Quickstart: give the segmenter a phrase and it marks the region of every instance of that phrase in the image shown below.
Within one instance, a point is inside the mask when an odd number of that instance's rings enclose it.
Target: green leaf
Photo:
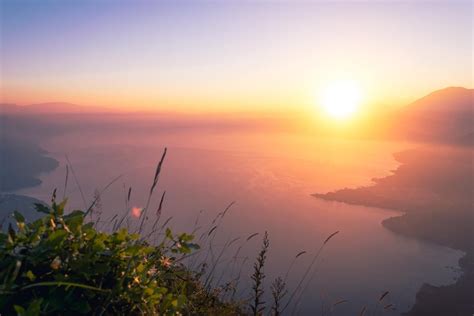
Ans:
[[[35,316],[40,315],[41,304],[43,299],[41,298],[39,299],[33,300],[28,307],[26,314],[28,316]]]
[[[26,311],[25,310],[22,306],[16,305],[14,305],[14,308],[18,316],[22,316],[26,315]]]
[[[136,268],[136,271],[139,273],[143,272],[145,267],[141,262]]]
[[[127,236],[128,236],[128,232],[127,232],[126,228],[120,228],[114,235],[115,237],[118,242],[122,242],[125,241]]]
[[[8,274],[9,282],[7,283],[7,287],[13,285],[17,278],[19,274],[22,264],[22,262],[18,260],[16,260],[15,263],[15,265],[11,267],[12,271],[11,269],[12,272]]]
[[[83,224],[84,217],[84,213],[82,211],[76,210],[64,217],[65,221],[68,226],[72,231],[77,232],[78,228]]]
[[[184,242],[192,241],[194,238],[194,236],[189,234],[184,233],[179,236],[179,239]]]
[[[13,215],[15,219],[18,223],[24,223],[25,221],[25,219],[23,215],[17,211],[14,211]]]
[[[46,214],[50,214],[50,209],[46,206],[42,204],[38,203],[35,203],[34,205],[37,212],[45,213]]]
[[[64,210],[67,203],[67,199],[68,198],[64,199],[61,203],[56,205],[55,210],[57,215],[62,216],[64,214]]]
[[[36,277],[32,271],[30,270],[28,270],[25,275],[30,281],[34,281],[36,278]]]
[[[185,295],[179,295],[178,298],[178,307],[184,306],[186,302],[186,300],[187,300]]]
[[[55,231],[49,235],[48,240],[48,241],[52,247],[53,245],[53,247],[58,245],[64,240],[68,233],[64,230],[57,230]]]

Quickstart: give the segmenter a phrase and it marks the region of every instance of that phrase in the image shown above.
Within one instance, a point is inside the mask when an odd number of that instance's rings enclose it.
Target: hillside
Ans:
[[[391,121],[391,129],[390,133],[396,137],[412,141],[422,141],[438,143],[448,143],[455,144],[466,143],[466,137],[474,132],[473,123],[473,119],[474,89],[469,89],[457,87],[452,87],[435,91],[408,105],[395,114]]]
[[[472,105],[474,94],[474,89],[469,89],[461,87],[449,87],[443,89],[437,90],[421,98],[406,107],[406,111],[413,113],[440,112],[472,112]]]
[[[473,297],[474,283],[474,240],[472,236],[472,224],[474,220],[472,195],[474,196],[472,160],[472,150],[465,148],[447,148],[435,146],[428,148],[420,148],[396,154],[396,159],[402,164],[391,175],[384,178],[374,179],[374,185],[351,189],[347,188],[323,194],[314,194],[314,196],[326,200],[366,206],[395,209],[407,212],[403,215],[386,219],[383,224],[386,228],[403,235],[422,239],[466,252],[466,256],[461,259],[459,263],[464,272],[460,279],[453,285],[438,287],[425,284],[417,294],[417,301],[413,308],[407,315],[413,316],[426,315],[463,315],[470,316],[474,311]]]

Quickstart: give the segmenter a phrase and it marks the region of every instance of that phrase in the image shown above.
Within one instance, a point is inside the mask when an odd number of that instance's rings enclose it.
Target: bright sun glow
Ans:
[[[343,119],[351,117],[357,110],[361,101],[361,90],[357,83],[353,81],[348,80],[346,81],[339,81],[328,84],[323,90],[319,101],[321,106],[327,114],[334,118]]]

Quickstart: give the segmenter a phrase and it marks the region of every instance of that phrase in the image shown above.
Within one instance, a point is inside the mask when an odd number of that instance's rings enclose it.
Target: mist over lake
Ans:
[[[82,131],[53,137],[40,144],[61,164],[55,171],[41,175],[42,185],[17,192],[48,201],[55,187],[62,196],[66,171],[66,154],[84,194],[87,206],[93,199],[95,190],[100,190],[119,174],[123,176],[101,195],[101,220],[105,222],[117,213],[127,212],[125,202],[128,188],[133,187],[130,206],[143,207],[156,165],[164,147],[168,146],[168,153],[154,203],[158,203],[162,191],[166,190],[163,218],[173,217],[171,223],[177,231],[192,231],[195,227],[196,217],[200,214],[198,226],[208,227],[213,218],[231,202],[235,201],[218,232],[214,247],[218,249],[227,241],[237,237],[241,238],[225,255],[219,269],[227,269],[238,246],[244,245],[239,257],[255,258],[259,245],[259,237],[245,243],[245,238],[256,232],[262,234],[266,229],[271,238],[267,272],[272,277],[286,272],[296,254],[302,251],[308,251],[296,261],[288,280],[289,286],[295,286],[321,243],[333,232],[341,231],[327,246],[318,262],[317,270],[302,297],[299,309],[303,315],[319,312],[323,303],[329,305],[344,298],[350,302],[334,308],[334,316],[358,313],[363,306],[376,305],[379,296],[385,291],[390,291],[390,300],[398,309],[391,314],[397,315],[411,307],[417,292],[423,283],[438,285],[452,284],[458,275],[458,261],[463,252],[395,234],[382,226],[382,220],[402,213],[391,210],[350,205],[344,203],[323,201],[310,195],[315,192],[326,192],[345,187],[358,187],[370,184],[372,178],[386,176],[399,165],[391,154],[417,145],[408,143],[355,140],[316,139],[296,134],[247,132],[239,134],[192,129],[166,132],[128,131],[108,133]],[[70,174],[66,195],[69,199],[68,210],[85,207],[78,187]],[[243,270],[247,277],[251,272],[251,261],[247,260]]]

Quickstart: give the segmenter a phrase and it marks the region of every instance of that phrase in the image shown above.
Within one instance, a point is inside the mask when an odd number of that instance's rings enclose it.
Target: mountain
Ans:
[[[0,104],[0,113],[3,114],[54,114],[77,113],[92,113],[111,112],[111,110],[107,108],[103,107],[89,106],[84,106],[70,103],[62,102],[50,102],[46,103],[41,103],[21,106],[13,104]]]
[[[21,111],[21,107],[14,104],[4,103],[2,104],[0,104],[0,114],[9,113],[17,113]]]
[[[450,87],[435,91],[410,104],[406,109],[409,112],[413,114],[419,113],[420,114],[428,112],[435,113],[458,112],[462,112],[464,113],[472,111],[474,93],[474,89],[469,89],[461,87]]]
[[[397,134],[408,140],[433,142],[437,143],[462,144],[471,143],[465,139],[474,133],[473,125],[474,89],[469,89],[458,87],[451,87],[435,91],[403,108],[395,115],[392,126],[392,133]]]

